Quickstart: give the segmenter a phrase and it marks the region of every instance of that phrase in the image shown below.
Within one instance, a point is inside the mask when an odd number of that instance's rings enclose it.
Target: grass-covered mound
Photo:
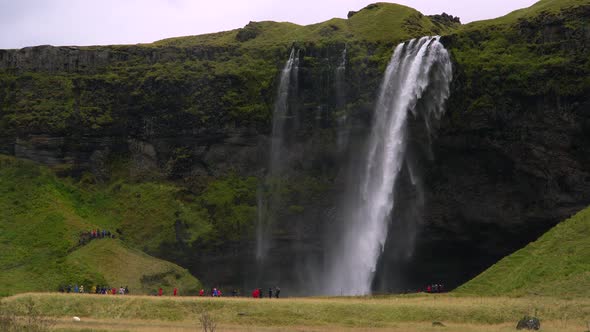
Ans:
[[[196,295],[201,286],[198,280],[187,271],[175,264],[152,257],[138,250],[127,247],[119,240],[106,239],[93,241],[68,255],[65,263],[90,274],[100,276],[107,284],[115,287],[128,286],[130,291],[140,294],[153,294],[160,287],[168,294],[172,294],[173,288],[177,288],[181,295]]]
[[[201,210],[188,208],[174,196],[180,191],[172,185],[153,183],[138,184],[119,182],[108,185],[92,185],[66,178],[57,178],[50,169],[31,162],[0,155],[0,251],[0,283],[3,295],[27,291],[56,290],[58,286],[73,283],[83,284],[110,283],[119,286],[127,284],[137,290],[147,291],[157,284],[174,286],[172,281],[177,281],[180,287],[193,290],[199,287],[199,282],[179,266],[148,256],[128,247],[118,240],[93,240],[89,244],[80,246],[80,233],[95,229],[108,229],[130,245],[140,249],[155,250],[165,243],[174,241],[177,237],[175,223],[180,220],[185,238],[195,237],[210,230],[206,221],[198,218]]]
[[[434,34],[439,34],[450,31],[459,25],[450,23],[446,25],[440,24],[412,8],[401,5],[389,3],[374,3],[356,12],[350,12],[348,19],[334,18],[324,22],[303,26],[287,22],[274,22],[270,21],[258,22],[250,22],[245,28],[219,33],[166,39],[153,43],[157,45],[192,46],[197,45],[254,47],[261,47],[289,43],[322,43],[389,42],[410,39],[419,35]]]
[[[590,298],[590,208],[587,208],[569,219],[559,224],[536,241],[502,260],[466,284],[457,289],[456,293],[462,294],[519,296],[532,294],[550,296]]]

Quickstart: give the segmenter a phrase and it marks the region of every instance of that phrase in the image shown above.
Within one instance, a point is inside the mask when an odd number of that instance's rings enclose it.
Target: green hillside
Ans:
[[[368,42],[389,42],[410,39],[416,36],[435,33],[439,34],[454,29],[455,25],[446,26],[434,23],[429,17],[423,15],[415,9],[401,5],[389,3],[374,3],[357,12],[352,12],[348,19],[334,18],[325,22],[304,26],[286,22],[251,22],[244,28],[230,31],[204,35],[172,38],[156,42],[152,45],[184,46],[199,45],[226,46],[231,45],[256,48],[273,45],[296,43],[352,43],[361,41]]]
[[[66,178],[58,178],[47,168],[31,162],[0,155],[0,253],[0,284],[4,286],[0,292],[11,294],[26,291],[56,290],[59,284],[76,283],[110,283],[134,285],[135,289],[147,291],[150,284],[140,285],[139,279],[145,275],[146,280],[159,281],[167,280],[172,276],[186,289],[197,289],[199,282],[178,266],[149,256],[129,248],[118,240],[95,240],[85,246],[79,246],[80,233],[93,229],[120,230],[116,235],[130,245],[149,252],[161,248],[167,241],[172,242],[177,238],[174,225],[178,219],[184,224],[183,237],[194,238],[210,229],[204,219],[199,217],[200,209],[187,207],[175,197],[179,190],[171,185],[159,183],[146,183],[138,184],[118,182],[107,186],[88,184],[84,178],[79,182]],[[118,274],[119,267],[123,268],[124,273]],[[106,263],[114,259],[114,266]]]
[[[500,25],[516,23],[519,19],[529,19],[540,15],[553,14],[557,14],[561,11],[583,5],[588,5],[590,2],[587,0],[541,0],[529,7],[514,11],[504,16],[493,19],[473,22],[464,26],[463,29],[470,30],[468,29],[480,28],[489,25]]]
[[[590,298],[590,233],[590,208],[587,208],[569,219],[561,223],[537,240],[524,248],[505,258],[466,284],[457,289],[455,293],[462,294],[487,295],[508,295],[512,296],[531,295],[581,297]]]

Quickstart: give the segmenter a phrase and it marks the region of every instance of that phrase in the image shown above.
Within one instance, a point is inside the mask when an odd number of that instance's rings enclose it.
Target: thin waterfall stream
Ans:
[[[266,258],[270,245],[270,228],[276,212],[277,206],[278,195],[280,188],[280,181],[277,181],[277,177],[283,172],[286,164],[285,129],[285,123],[289,115],[289,95],[292,88],[296,88],[299,62],[299,52],[292,47],[289,58],[282,69],[279,81],[277,96],[273,111],[271,141],[269,166],[264,185],[265,189],[259,188],[257,196],[258,212],[256,230],[256,260],[261,264]]]

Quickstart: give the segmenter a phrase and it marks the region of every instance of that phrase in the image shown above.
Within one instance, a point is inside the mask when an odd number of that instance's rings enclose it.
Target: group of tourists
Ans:
[[[209,293],[209,296],[214,297],[220,297],[223,295],[221,289],[216,288],[212,288]],[[206,293],[204,289],[200,289],[199,292],[199,296],[205,296],[205,292]],[[233,292],[232,292],[232,294],[236,294]],[[236,295],[232,295],[234,296]]]
[[[261,288],[257,288],[252,291],[252,297],[255,298],[264,298],[264,294],[262,289]],[[280,296],[281,289],[277,286],[274,290],[274,296],[278,299]],[[268,292],[268,298],[272,298],[273,296],[273,288],[271,287],[269,287]]]
[[[90,242],[91,240],[96,239],[111,238],[115,238],[115,234],[113,233],[109,230],[92,229],[92,230],[80,233],[79,243],[80,245],[84,245]]]
[[[78,286],[77,284],[72,286],[71,284],[66,286],[59,286],[59,292],[64,293],[81,293],[96,294],[115,295],[119,294],[120,295],[125,295],[129,294],[129,289],[127,286],[118,288],[114,287],[94,285],[89,288],[91,289],[85,289],[83,285]]]
[[[162,288],[161,287],[157,290],[156,294],[151,293],[154,295],[161,296],[165,295],[164,294],[164,292]],[[173,290],[173,294],[171,295],[175,296],[178,296],[178,288],[175,287]]]
[[[211,288],[210,292],[206,292],[203,288],[199,290],[199,296],[201,297],[205,296],[218,297],[222,297],[223,295],[222,290],[217,288]],[[279,299],[281,290],[278,286],[273,289],[271,286],[268,290],[268,298],[274,297]],[[257,288],[252,291],[252,298],[265,298],[262,288]],[[231,297],[236,297],[241,296],[240,291],[234,288],[231,292]]]
[[[432,285],[427,285],[425,289],[426,293],[441,293],[445,291],[444,289],[444,285],[442,284],[430,284]]]

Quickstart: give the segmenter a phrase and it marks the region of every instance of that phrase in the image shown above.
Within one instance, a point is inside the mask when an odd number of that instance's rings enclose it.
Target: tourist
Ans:
[[[177,292],[178,292],[177,288],[175,287],[173,291],[173,296],[177,296]]]
[[[158,296],[162,296],[163,291],[164,290],[160,287],[158,291]]]
[[[128,286],[125,286],[124,290],[124,294],[127,295],[129,294],[129,290]]]
[[[74,293],[79,293],[79,288],[77,284],[75,284],[74,289]]]
[[[84,287],[82,284],[79,289],[79,293],[84,293]]]
[[[276,286],[275,289],[275,296],[278,300],[280,293],[281,290],[280,287]]]
[[[269,298],[272,298],[273,292],[272,288],[270,286],[268,290]]]

